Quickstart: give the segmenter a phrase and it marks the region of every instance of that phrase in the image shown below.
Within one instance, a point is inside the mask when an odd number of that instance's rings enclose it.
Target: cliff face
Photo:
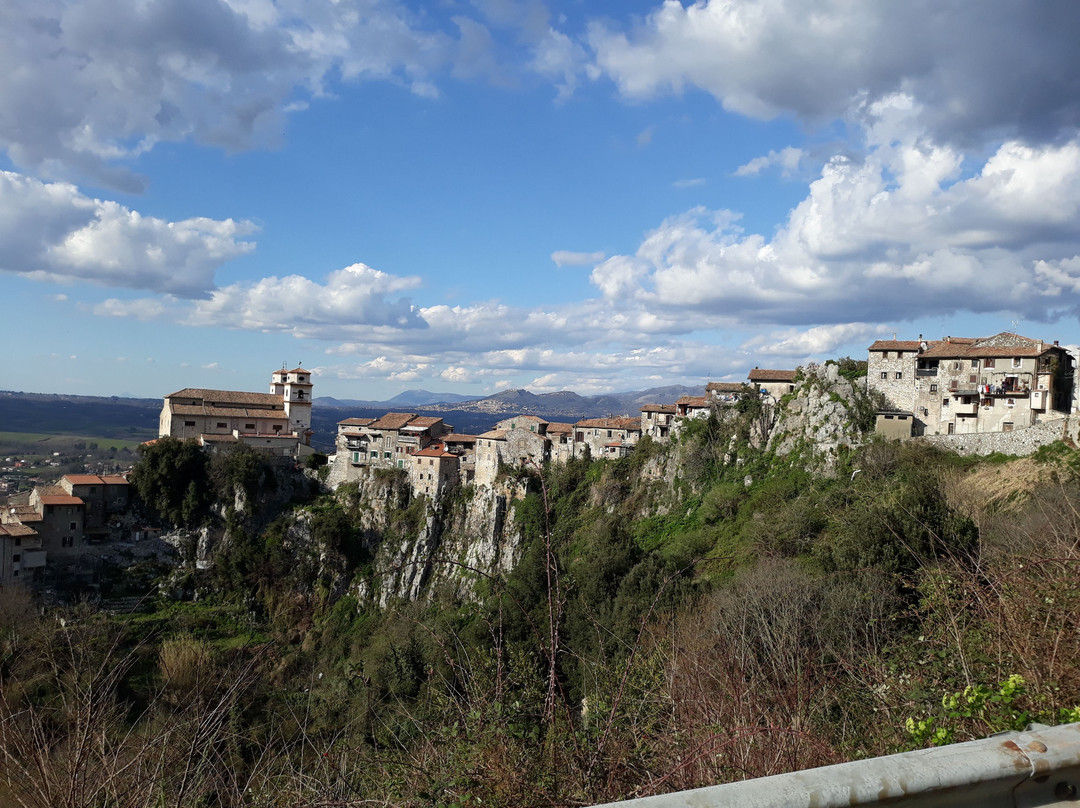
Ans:
[[[863,443],[866,413],[874,411],[865,391],[864,379],[853,382],[841,376],[836,365],[812,366],[801,368],[802,376],[793,393],[783,397],[775,408],[775,421],[768,438],[768,448],[777,455],[786,456],[799,449],[808,446],[829,464],[841,446],[856,446]]]
[[[490,487],[459,489],[438,501],[411,495],[406,476],[397,473],[363,472],[358,482],[341,487],[338,494],[354,498],[365,548],[373,558],[370,571],[357,582],[355,593],[362,602],[373,602],[383,609],[395,601],[420,599],[430,592],[449,590],[454,596],[467,597],[478,579],[509,571],[518,559],[522,539],[514,523],[512,501],[524,492],[514,480]]]

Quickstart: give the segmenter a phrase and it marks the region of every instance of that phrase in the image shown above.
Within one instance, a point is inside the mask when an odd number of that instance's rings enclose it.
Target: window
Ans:
[[[77,523],[75,522],[70,522],[69,525],[69,530],[74,531],[78,530],[77,529]]]
[[[282,429],[282,425],[278,424],[277,424],[273,426],[273,431],[276,433],[280,433]]]
[[[384,451],[384,458],[388,459],[392,457],[392,453],[388,451]]]
[[[895,379],[899,379],[898,380],[903,378],[903,373],[902,371],[899,371],[895,372]]]
[[[880,378],[883,379],[887,379],[888,375],[886,371],[882,371],[880,374]]]
[[[930,385],[930,392],[935,394],[938,390],[938,386],[936,383]]]
[[[13,554],[12,559],[12,561],[17,563],[21,561],[21,554],[16,553],[18,554]]]
[[[360,457],[360,452],[356,451],[358,452],[353,452],[352,458],[352,462],[357,463],[359,463],[361,458]]]
[[[1012,368],[1017,369],[1021,368],[1022,364],[1022,359],[1019,357],[1014,357],[1012,360]]]
[[[216,428],[220,429],[224,429],[228,427],[226,422],[217,422],[216,427]]]
[[[195,425],[195,421],[186,421],[185,420],[184,425],[188,427],[194,427]]]
[[[1013,430],[1014,424],[1011,422],[1003,422],[1002,429],[1003,432],[1010,432]]]
[[[983,360],[983,364],[984,368],[991,369],[995,367],[995,358],[987,358]]]
[[[74,547],[74,538],[70,536],[66,536],[62,538],[62,546],[66,548],[67,547]]]
[[[253,423],[249,423],[245,424],[245,429],[250,430],[254,430],[255,428],[255,424]]]
[[[972,359],[971,362],[971,366],[970,364],[972,370],[978,370],[979,366],[979,360],[977,359]]]
[[[297,392],[297,399],[299,400],[303,400],[304,398],[304,392],[305,391],[301,390]]]
[[[950,398],[946,397],[942,399],[942,407],[944,408],[948,408],[950,404]]]
[[[16,547],[21,547],[21,542],[22,542],[21,538],[16,537],[14,543]]]
[[[955,361],[951,363],[951,369],[954,371],[959,371],[960,369],[961,364],[959,361]]]
[[[370,452],[370,456],[373,458],[378,458],[379,454],[377,450]]]
[[[1013,398],[1007,398],[1006,401],[1006,406],[1009,407],[1015,407],[1015,399]]]

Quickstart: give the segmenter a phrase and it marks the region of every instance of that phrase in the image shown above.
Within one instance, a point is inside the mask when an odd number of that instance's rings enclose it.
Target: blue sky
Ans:
[[[743,378],[750,367],[786,367],[845,354],[862,358],[873,339],[987,335],[1006,330],[1076,345],[1080,296],[1080,4],[912,0],[903,4],[797,0],[686,3],[462,0],[422,3],[391,0],[9,0],[0,10],[0,271],[14,374],[0,387],[42,392],[156,396],[187,386],[262,390],[274,368],[301,363],[316,372],[316,395],[382,400],[410,387],[482,395],[510,387],[590,393]]]

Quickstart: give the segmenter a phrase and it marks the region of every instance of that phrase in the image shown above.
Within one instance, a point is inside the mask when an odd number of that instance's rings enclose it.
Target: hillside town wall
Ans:
[[[997,432],[918,437],[913,439],[927,442],[962,455],[988,455],[997,452],[1011,455],[1024,456],[1032,454],[1039,448],[1059,440],[1070,440],[1077,443],[1080,432],[1080,418],[1066,417],[1041,423],[1034,426],[1009,432]]]

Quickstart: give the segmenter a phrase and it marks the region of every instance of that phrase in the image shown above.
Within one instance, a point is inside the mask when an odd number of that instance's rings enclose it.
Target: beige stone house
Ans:
[[[774,399],[779,400],[782,396],[794,391],[797,371],[780,369],[762,369],[755,367],[748,375],[748,380],[751,387],[763,395],[767,395]]]
[[[641,407],[640,424],[641,433],[650,437],[655,440],[665,440],[670,436],[676,417],[676,409],[675,405],[648,404]]]
[[[434,443],[413,453],[409,456],[409,471],[410,485],[414,494],[423,495],[435,500],[460,482],[459,470],[460,456],[448,450],[444,443]]]

